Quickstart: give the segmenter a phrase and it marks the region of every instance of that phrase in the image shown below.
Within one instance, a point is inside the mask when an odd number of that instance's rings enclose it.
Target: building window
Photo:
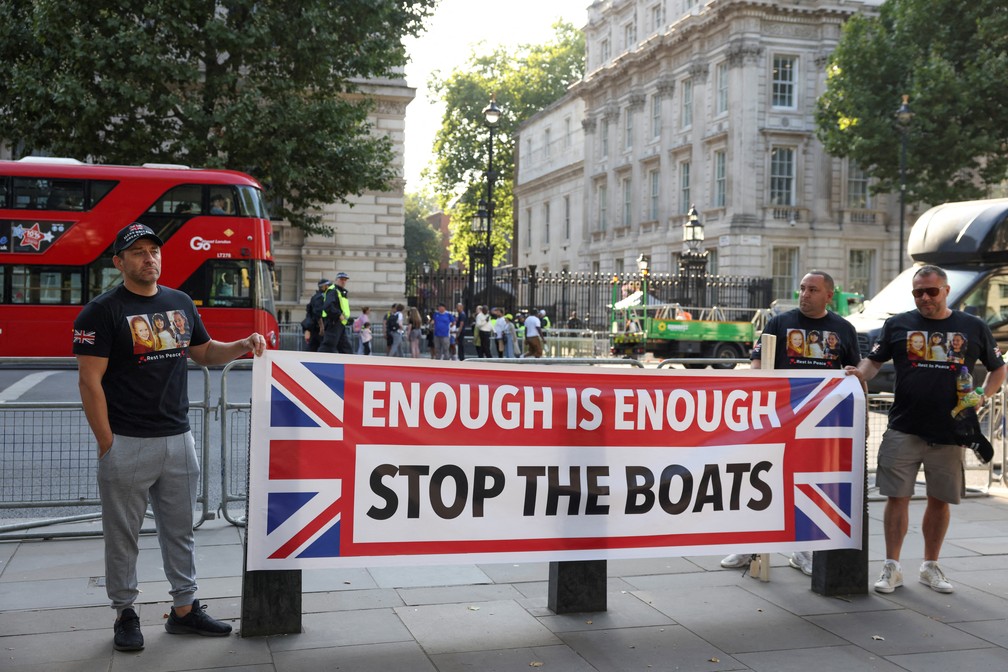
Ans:
[[[715,114],[722,114],[728,112],[728,67],[726,62],[722,62],[717,65],[716,70],[716,89]]]
[[[609,61],[611,57],[611,47],[609,38],[603,38],[599,44],[600,62],[599,66],[603,65]]]
[[[525,247],[530,249],[532,242],[532,209],[527,207],[525,212],[526,218],[526,243]]]
[[[718,253],[717,249],[709,249],[707,252],[707,273],[710,275],[717,275],[719,271]]]
[[[770,204],[777,206],[791,206],[795,204],[795,196],[794,192],[795,180],[794,148],[774,147],[771,151],[770,190]]]
[[[299,303],[301,298],[302,284],[300,272],[300,266],[291,264],[276,264],[275,269],[276,282],[279,289],[278,296],[279,301],[287,303]]]
[[[771,269],[774,297],[778,299],[789,299],[797,287],[798,259],[799,247],[777,247],[772,250]]]
[[[872,207],[871,198],[868,187],[869,183],[869,175],[855,163],[852,161],[848,163],[847,198],[847,204],[848,208],[857,209],[869,209]]]
[[[662,100],[660,95],[656,93],[652,97],[652,112],[651,116],[652,122],[652,137],[656,139],[660,138],[661,132],[661,114],[662,108],[661,104]]]
[[[657,221],[659,216],[660,175],[659,170],[652,170],[648,172],[649,186],[649,196],[648,219],[651,221]]]
[[[622,258],[616,258],[614,261],[615,273],[618,275],[623,275],[625,271],[625,260]]]
[[[547,127],[544,131],[544,158],[549,158],[551,155],[551,129]]]
[[[726,154],[724,150],[719,150],[714,153],[714,194],[713,203],[714,207],[722,208],[726,206]]]
[[[572,122],[570,117],[566,117],[564,120],[564,136],[563,145],[565,150],[570,148],[572,143]]]
[[[597,228],[600,231],[605,231],[607,227],[607,187],[604,185],[600,185],[597,190],[598,219]]]
[[[693,84],[691,79],[687,79],[682,82],[681,88],[682,92],[681,101],[681,128],[686,129],[691,127],[693,114],[692,110],[693,100]]]
[[[550,205],[547,201],[543,207],[544,224],[543,231],[543,244],[547,246],[550,242]]]
[[[571,202],[569,194],[563,197],[564,205],[564,240],[570,240],[571,234]]]
[[[775,56],[773,60],[772,87],[772,107],[793,109],[796,107],[795,88],[796,66],[796,58],[792,56]]]
[[[633,145],[633,113],[629,108],[625,111],[624,126],[624,145],[625,149],[630,150]]]
[[[526,155],[529,162],[533,162],[533,151],[532,138],[528,137],[526,140]]]
[[[849,251],[848,278],[848,284],[846,291],[859,293],[866,297],[874,295],[873,278],[873,271],[875,263],[875,249],[854,249]]]
[[[609,128],[610,124],[609,119],[604,119],[601,124],[601,132],[600,145],[601,157],[604,158],[608,157],[609,153]]]
[[[624,178],[621,180],[622,202],[622,226],[629,226],[632,221],[632,199],[631,178]]]
[[[680,211],[683,215],[688,212],[691,203],[690,176],[691,165],[689,161],[680,162],[679,171],[680,177],[679,181],[680,199]]]
[[[665,15],[664,0],[650,7],[650,16],[651,28],[653,31],[657,31],[664,27],[665,21]]]
[[[629,51],[636,46],[637,41],[635,21],[632,21],[624,25],[624,50]]]

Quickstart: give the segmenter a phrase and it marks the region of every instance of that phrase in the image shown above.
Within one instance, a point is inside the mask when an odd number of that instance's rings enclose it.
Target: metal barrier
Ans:
[[[251,408],[251,400],[233,402],[228,397],[228,375],[235,370],[251,371],[252,360],[236,360],[223,368],[221,379],[221,392],[218,408],[221,427],[221,501],[220,510],[223,517],[234,525],[244,527],[246,520],[250,448]],[[241,515],[236,515],[230,509],[230,505],[240,503]]]
[[[27,509],[100,508],[97,480],[98,457],[94,439],[80,402],[0,402],[0,510]],[[209,444],[210,378],[208,369],[190,363],[189,370],[202,370],[202,400],[190,400],[189,419],[201,463],[200,491],[197,496],[198,509],[194,513],[194,528],[212,517],[209,499],[210,448]],[[92,511],[83,514],[51,517],[0,526],[0,539],[9,538],[9,533],[62,523],[92,520],[100,517],[100,512]],[[41,366],[37,358],[4,358],[4,368],[49,368],[76,369],[75,358],[60,358],[58,363]],[[93,532],[17,534],[16,538],[101,535],[101,530]]]

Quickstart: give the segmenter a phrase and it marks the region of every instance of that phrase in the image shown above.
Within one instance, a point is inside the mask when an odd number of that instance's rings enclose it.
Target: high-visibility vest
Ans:
[[[345,325],[349,322],[350,308],[349,301],[345,291],[338,291],[339,288],[334,284],[333,284],[326,288],[326,297],[330,290],[336,291],[340,307],[341,316],[340,320],[343,325]],[[322,314],[323,320],[326,320],[328,316],[326,311],[323,307]],[[323,305],[328,305],[328,298],[324,298]]]

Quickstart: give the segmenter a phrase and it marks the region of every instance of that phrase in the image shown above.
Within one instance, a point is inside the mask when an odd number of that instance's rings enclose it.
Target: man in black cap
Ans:
[[[322,312],[325,290],[332,283],[327,279],[319,279],[317,291],[312,296],[306,306],[306,316],[301,324],[304,331],[304,337],[307,351],[318,352],[321,342],[321,334],[320,330],[322,318]]]
[[[191,298],[183,292],[159,285],[162,240],[148,227],[137,222],[120,230],[113,245],[113,262],[124,282],[89,302],[74,321],[73,350],[78,362],[80,392],[85,416],[98,443],[98,478],[105,549],[106,591],[118,615],[114,627],[114,648],[121,651],[138,651],[145,647],[134,603],[139,594],[137,568],[139,534],[149,500],[155,518],[165,575],[171,585],[172,607],[164,625],[168,633],[227,637],[233,627],[209,616],[196,598],[195,549],[193,515],[200,486],[200,464],[188,419],[187,357],[202,365],[223,365],[247,353],[262,354],[267,343],[258,332],[238,341],[224,343],[210,339]],[[156,350],[147,345],[155,314],[183,318],[190,331],[188,342],[176,341],[176,348]]]
[[[322,311],[322,342],[318,351],[330,353],[352,354],[352,348],[347,332],[347,325],[350,319],[350,308],[346,286],[349,276],[346,272],[341,272],[337,274],[335,282],[327,288],[324,295]]]

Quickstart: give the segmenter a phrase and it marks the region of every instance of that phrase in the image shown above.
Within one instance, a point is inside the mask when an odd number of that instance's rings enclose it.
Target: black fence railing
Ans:
[[[582,327],[606,331],[611,319],[611,306],[647,286],[648,305],[659,303],[678,303],[684,306],[703,308],[711,307],[753,309],[768,308],[773,299],[771,278],[708,275],[700,273],[651,274],[645,279],[638,273],[611,274],[554,272],[532,272],[526,268],[494,269],[492,286],[487,290],[485,274],[479,271],[472,277],[466,272],[451,270],[417,274],[407,278],[408,302],[424,313],[433,312],[441,302],[451,309],[460,302],[470,311],[477,304],[499,306],[512,313],[537,309],[545,310],[555,327],[564,327],[573,311]]]

